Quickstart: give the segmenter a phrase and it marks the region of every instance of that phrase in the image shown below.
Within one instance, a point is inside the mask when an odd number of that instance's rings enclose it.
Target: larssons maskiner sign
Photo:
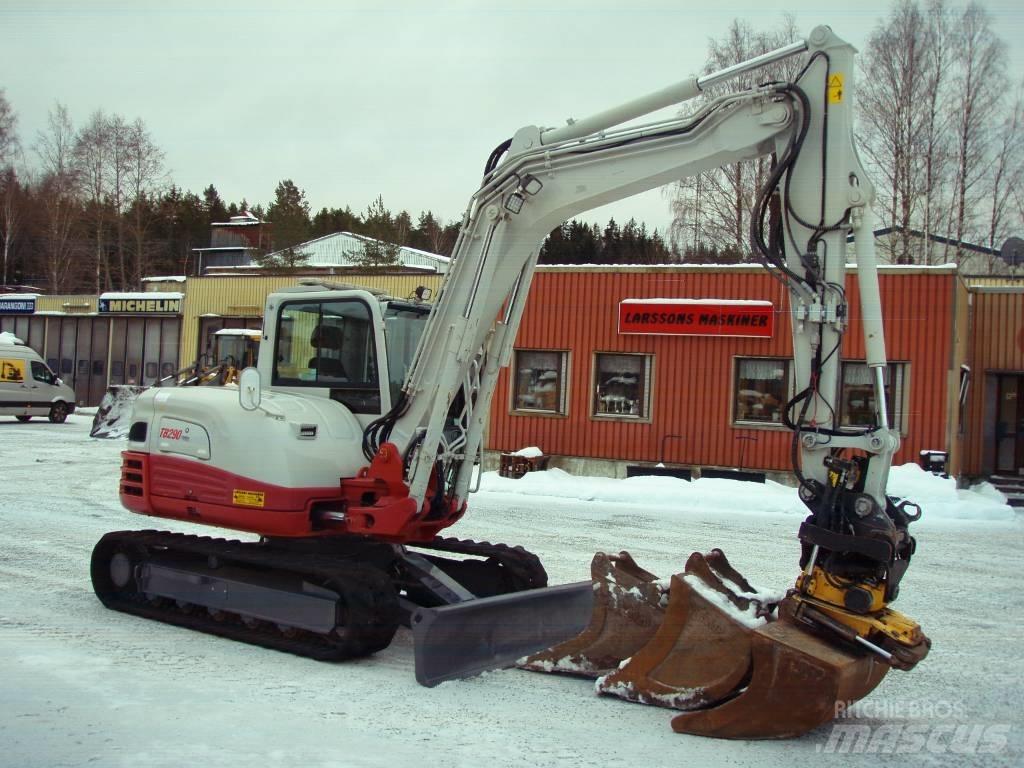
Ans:
[[[775,311],[771,301],[714,299],[626,299],[619,302],[619,334],[707,336],[771,338],[774,332]]]

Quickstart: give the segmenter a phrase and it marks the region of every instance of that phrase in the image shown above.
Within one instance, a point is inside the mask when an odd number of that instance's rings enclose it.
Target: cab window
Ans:
[[[50,370],[41,362],[33,361],[31,363],[31,370],[33,379],[40,382],[50,384],[54,382],[54,377]]]
[[[273,384],[278,386],[330,388],[330,397],[343,403],[355,413],[380,413],[381,403],[371,309],[360,299],[318,302],[302,301],[284,303],[280,313],[277,327]]]

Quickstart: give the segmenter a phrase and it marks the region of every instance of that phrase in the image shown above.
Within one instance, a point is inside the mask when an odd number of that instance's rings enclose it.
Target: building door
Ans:
[[[1024,395],[1024,375],[999,375],[998,379],[997,394],[996,445],[996,472],[1001,473],[1020,474],[1024,463],[1024,408],[1021,403],[1021,399]]]

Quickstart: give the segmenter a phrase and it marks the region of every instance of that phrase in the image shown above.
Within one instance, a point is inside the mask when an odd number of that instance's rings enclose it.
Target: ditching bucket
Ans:
[[[594,607],[589,623],[580,635],[545,651],[532,655],[518,665],[523,668],[534,671],[570,674],[594,678],[617,668],[620,662],[642,648],[653,636],[662,622],[665,598],[663,587],[652,574],[639,567],[627,552],[611,555],[599,552],[592,559],[591,574],[594,596]]]
[[[749,684],[739,695],[722,703],[676,716],[671,722],[674,732],[728,739],[778,739],[798,736],[833,719],[837,714],[838,708],[863,698],[877,686],[890,667],[873,654],[843,651],[781,619],[756,630],[750,635],[752,670]]]

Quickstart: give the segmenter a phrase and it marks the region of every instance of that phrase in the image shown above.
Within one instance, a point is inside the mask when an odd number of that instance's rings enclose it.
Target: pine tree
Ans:
[[[305,193],[295,185],[291,179],[286,179],[279,182],[275,190],[275,199],[267,208],[266,216],[273,228],[273,240],[275,251],[269,254],[260,254],[254,257],[257,264],[264,268],[276,271],[290,271],[304,266],[308,261],[308,256],[298,247],[309,239],[310,222],[309,217],[309,205],[305,198]]]
[[[363,232],[367,237],[359,251],[347,254],[357,266],[364,268],[394,267],[400,264],[400,247],[396,242],[399,238],[395,219],[384,205],[381,195],[368,206],[364,222]],[[405,219],[409,219],[408,214],[403,212]]]
[[[228,210],[212,182],[203,192],[203,207],[207,216],[208,221],[210,224],[228,221],[229,215]]]

